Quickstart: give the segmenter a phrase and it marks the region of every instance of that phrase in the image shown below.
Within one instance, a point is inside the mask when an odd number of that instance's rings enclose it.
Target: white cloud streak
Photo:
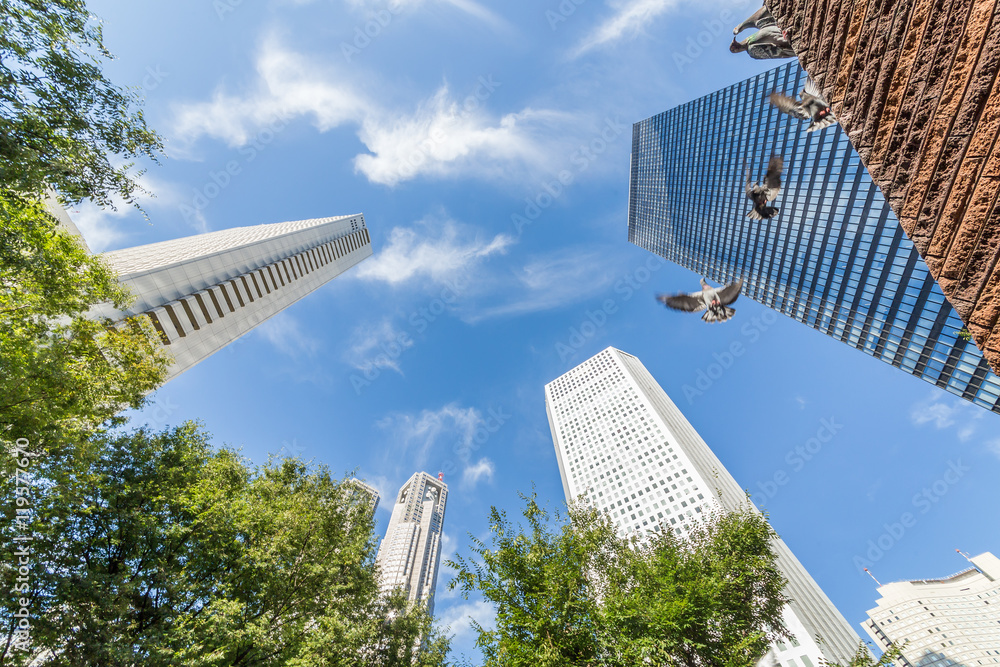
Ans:
[[[360,265],[355,275],[362,280],[379,281],[395,286],[413,279],[429,279],[436,284],[443,284],[492,255],[505,254],[514,241],[510,236],[499,234],[488,241],[475,237],[468,229],[449,219],[439,223],[425,220],[410,228],[396,227],[390,233],[389,242],[376,256]],[[436,238],[427,234],[431,227],[436,227],[438,231]]]
[[[572,56],[577,57],[596,47],[608,44],[639,33],[643,27],[655,18],[673,8],[677,5],[677,0],[621,0],[611,5],[616,9],[616,13],[587,35],[573,51]]]
[[[346,124],[354,125],[368,152],[354,156],[354,169],[374,183],[390,186],[421,176],[441,178],[470,176],[489,179],[520,178],[553,167],[552,128],[574,123],[574,115],[551,110],[526,108],[497,119],[484,111],[486,101],[503,83],[486,74],[473,83],[467,96],[453,96],[446,84],[410,112],[387,108],[361,90],[362,86],[351,81],[346,72],[286,49],[273,38],[266,40],[257,59],[257,80],[251,91],[240,95],[217,90],[209,101],[187,103],[175,106],[171,150],[190,157],[194,144],[202,137],[216,138],[237,149],[259,140],[265,132],[277,132],[297,118],[307,117],[321,133]]]
[[[475,487],[481,479],[485,479],[492,485],[495,472],[495,465],[489,458],[484,457],[474,464],[467,466],[463,472],[462,482],[464,486],[468,488]]]

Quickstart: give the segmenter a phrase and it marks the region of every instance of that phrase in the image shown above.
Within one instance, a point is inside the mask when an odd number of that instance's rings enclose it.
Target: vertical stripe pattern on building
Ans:
[[[743,277],[745,295],[851,346],[992,411],[1000,414],[1000,382],[974,343],[964,337],[964,327],[839,125],[807,134],[807,124],[778,111],[766,99],[773,91],[795,96],[804,86],[806,74],[795,62],[788,64],[634,124],[630,174],[628,237],[632,243],[722,284]],[[751,207],[744,191],[747,167],[754,182],[761,179],[770,155],[783,155],[785,168],[776,217],[755,222],[744,215]]]

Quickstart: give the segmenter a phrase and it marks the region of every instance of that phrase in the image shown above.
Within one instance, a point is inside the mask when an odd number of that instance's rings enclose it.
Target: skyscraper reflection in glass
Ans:
[[[804,86],[806,73],[793,62],[634,124],[630,173],[629,241],[721,284],[742,276],[745,295],[851,346],[999,414],[1000,383],[973,342],[960,336],[964,324],[947,300],[839,125],[807,134],[807,124],[777,111],[766,99],[774,90],[795,96]],[[776,217],[755,222],[745,216],[751,205],[744,192],[747,167],[753,180],[761,180],[770,155],[783,155],[785,168]]]

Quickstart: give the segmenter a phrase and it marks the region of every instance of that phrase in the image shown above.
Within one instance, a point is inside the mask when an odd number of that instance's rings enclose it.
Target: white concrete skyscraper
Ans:
[[[973,566],[946,578],[896,582],[880,586],[878,591],[881,596],[875,608],[868,611],[869,621],[862,626],[882,649],[891,644],[906,645],[898,665],[912,667],[936,667],[994,665],[1000,663],[1000,559],[988,552],[969,559]]]
[[[636,357],[609,347],[545,386],[546,408],[567,502],[586,492],[589,502],[609,515],[621,533],[644,533],[662,526],[681,536],[687,535],[693,525],[720,503],[728,510],[746,505],[746,493]],[[861,639],[780,538],[774,544],[779,567],[788,582],[784,593],[793,600],[784,612],[785,625],[796,638],[789,643],[777,642],[760,664],[787,667],[819,667],[821,658],[846,664],[855,655]]]
[[[116,320],[132,316],[148,316],[174,359],[167,379],[173,378],[372,254],[371,243],[362,213],[344,216],[234,228],[109,252],[102,255],[136,297],[134,304],[124,313],[108,305],[94,314]]]
[[[448,489],[441,474],[436,478],[426,473],[416,472],[400,489],[394,504],[388,529],[377,556],[377,563],[382,577],[381,584],[384,593],[401,587],[411,602],[421,601],[425,603],[429,612],[433,613],[434,593],[438,574],[441,551],[441,539]]]

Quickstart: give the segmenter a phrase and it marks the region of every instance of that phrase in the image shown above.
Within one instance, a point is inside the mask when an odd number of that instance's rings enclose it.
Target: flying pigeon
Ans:
[[[808,76],[799,100],[774,92],[769,97],[770,103],[783,112],[800,119],[812,121],[806,131],[811,132],[825,128],[837,122],[836,118],[818,86],[813,81]]]
[[[658,295],[656,299],[667,307],[675,310],[694,312],[706,311],[701,319],[706,322],[723,322],[732,318],[736,310],[727,306],[737,300],[742,286],[742,279],[737,280],[722,288],[711,287],[703,277],[700,282],[702,287],[702,291],[690,294],[666,295]]]
[[[751,183],[750,172],[748,168],[746,179],[746,195],[753,203],[753,207],[746,215],[754,220],[768,219],[778,214],[779,209],[774,206],[768,206],[766,202],[776,200],[781,188],[781,175],[783,168],[783,160],[781,156],[771,156],[763,183]]]
[[[782,31],[776,24],[775,20],[765,6],[736,27],[733,32],[734,36],[733,41],[730,46],[730,52],[737,53],[745,51],[754,59],[768,59],[791,58],[796,56],[786,31]],[[734,37],[744,30],[751,27],[755,27],[759,30],[741,42]]]

